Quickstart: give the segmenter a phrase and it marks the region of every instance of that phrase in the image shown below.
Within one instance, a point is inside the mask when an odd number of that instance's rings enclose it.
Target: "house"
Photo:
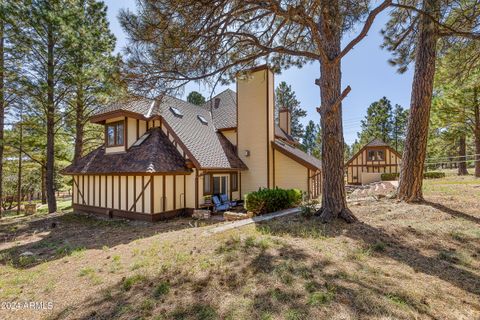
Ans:
[[[386,143],[379,139],[374,139],[359,150],[345,165],[347,172],[347,184],[366,184],[377,181],[381,181],[381,173],[399,173],[400,169],[401,155]]]
[[[90,122],[105,126],[105,144],[64,169],[63,173],[73,176],[73,210],[136,219],[154,221],[182,214],[189,214],[196,208],[203,208],[205,197],[214,194],[226,194],[233,200],[242,200],[245,194],[263,187],[299,188],[313,197],[318,197],[321,189],[321,161],[297,149],[297,144],[290,135],[289,110],[281,110],[279,125],[274,122],[274,75],[265,65],[241,74],[237,78],[237,91],[225,90],[200,107],[170,96],[154,100],[135,97],[111,105],[91,117]]]

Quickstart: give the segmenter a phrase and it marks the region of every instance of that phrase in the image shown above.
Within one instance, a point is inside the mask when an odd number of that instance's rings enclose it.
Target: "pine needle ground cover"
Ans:
[[[4,220],[0,226],[2,241],[0,245],[0,301],[53,301],[53,310],[0,310],[0,319],[360,319],[478,319],[480,315],[480,183],[472,177],[448,177],[425,181],[426,204],[408,205],[387,199],[351,203],[350,207],[361,222],[349,225],[339,221],[325,225],[314,219],[291,216],[252,225],[220,234],[206,236],[205,231],[213,227],[213,222],[192,223],[188,218],[153,224],[134,222],[104,221],[66,213],[54,218],[42,216],[37,220],[31,217]]]

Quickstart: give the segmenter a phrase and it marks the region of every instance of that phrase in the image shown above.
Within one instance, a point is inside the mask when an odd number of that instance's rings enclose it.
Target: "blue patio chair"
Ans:
[[[214,212],[223,211],[229,210],[230,206],[229,204],[223,204],[220,199],[217,195],[213,195],[215,196],[212,196],[212,200],[214,204]]]
[[[231,207],[236,206],[236,201],[230,201],[227,194],[222,194],[220,195],[220,199],[222,203],[223,204],[227,204]]]

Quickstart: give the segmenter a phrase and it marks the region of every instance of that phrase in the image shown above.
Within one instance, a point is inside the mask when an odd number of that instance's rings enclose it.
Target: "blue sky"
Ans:
[[[390,53],[380,48],[382,41],[380,30],[389,18],[386,12],[378,16],[367,37],[350,52],[342,61],[342,81],[344,87],[350,85],[352,90],[343,102],[344,140],[349,144],[353,143],[360,128],[360,120],[365,116],[368,105],[384,96],[391,100],[393,105],[399,104],[408,109],[409,103],[413,73],[411,67],[405,74],[398,74],[395,69],[388,64]],[[312,63],[300,69],[294,68],[284,71],[281,75],[276,75],[275,82],[285,81],[292,86],[303,108],[307,110],[308,116],[301,122],[306,123],[312,119],[315,123],[319,123],[319,116],[315,109],[320,105],[320,95],[319,88],[314,84],[314,80],[319,77],[319,63]],[[117,38],[117,51],[121,51],[128,43],[126,36],[118,22],[117,16],[120,9],[125,7],[135,11],[135,0],[105,0],[108,10],[108,17],[112,31]],[[197,84],[190,84],[185,89],[186,94],[193,90],[199,91],[206,96],[210,95],[208,88],[201,87]],[[345,36],[344,42],[355,36],[355,32]],[[226,87],[219,87],[216,91],[221,92]]]

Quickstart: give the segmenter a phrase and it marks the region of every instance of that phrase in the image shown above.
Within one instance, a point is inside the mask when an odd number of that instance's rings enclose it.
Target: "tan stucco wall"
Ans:
[[[135,141],[137,140],[137,135],[136,137],[137,131],[137,120],[132,118],[127,118],[127,126],[128,124],[127,133],[128,137],[127,138],[127,148],[130,148]]]
[[[184,208],[184,198],[186,193],[187,208],[194,208],[195,204],[194,193],[194,176],[190,175],[185,176],[181,175],[151,176],[120,176],[82,175],[72,177],[75,181],[73,185],[73,196],[72,200],[74,204],[78,204],[103,208],[107,208],[124,211],[130,211],[133,205],[133,212],[137,212],[152,213],[151,202],[151,184],[148,182],[153,178],[153,213],[157,213],[171,210]],[[166,208],[163,208],[163,179],[165,179],[165,196]],[[174,196],[174,187],[173,182],[175,178],[175,190],[176,194]],[[145,186],[146,187],[142,197],[140,195]],[[138,199],[137,203],[134,205],[135,199]],[[77,183],[79,188],[77,193]],[[184,178],[187,184],[184,183]]]
[[[273,74],[269,71],[265,69],[249,74],[244,78],[237,78],[238,106],[238,122],[237,126],[238,134],[238,152],[239,156],[249,169],[249,170],[242,173],[241,185],[242,196],[249,192],[258,190],[259,187],[265,187],[272,186],[273,182],[273,175],[272,171],[273,163],[272,150],[270,143],[274,137],[273,92]],[[250,153],[249,157],[244,153],[248,150]]]
[[[304,166],[295,161],[281,153],[275,150],[275,186],[286,189],[294,188],[299,189],[305,192],[308,192],[308,169]]]

